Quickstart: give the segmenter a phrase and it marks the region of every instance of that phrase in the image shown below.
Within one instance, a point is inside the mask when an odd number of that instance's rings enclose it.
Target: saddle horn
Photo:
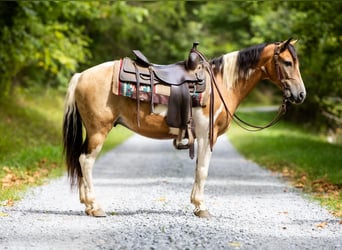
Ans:
[[[186,68],[189,70],[195,70],[199,64],[200,62],[200,58],[197,52],[197,47],[199,44],[199,42],[194,42],[189,54],[188,59],[186,62]]]

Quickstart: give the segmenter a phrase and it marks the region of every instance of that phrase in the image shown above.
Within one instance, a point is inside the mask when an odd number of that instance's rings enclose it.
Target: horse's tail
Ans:
[[[68,175],[70,179],[71,186],[73,186],[80,181],[80,177],[82,177],[82,173],[79,158],[83,150],[83,142],[82,125],[82,121],[78,110],[76,105],[75,96],[75,90],[79,79],[81,74],[79,73],[75,73],[70,81],[65,101],[65,105],[63,125],[63,144],[64,148],[63,153],[65,157],[67,167]]]

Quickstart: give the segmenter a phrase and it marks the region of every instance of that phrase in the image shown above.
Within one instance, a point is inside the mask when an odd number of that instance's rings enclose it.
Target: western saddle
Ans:
[[[194,42],[187,60],[168,65],[161,65],[150,63],[148,59],[138,50],[132,50],[137,59],[133,60],[127,57],[122,60],[119,77],[120,82],[133,84],[136,86],[137,120],[138,126],[140,126],[139,109],[140,111],[140,86],[150,86],[151,91],[150,104],[151,113],[154,113],[155,96],[154,89],[157,84],[165,85],[170,87],[170,95],[168,101],[168,110],[166,120],[168,126],[175,128],[179,128],[178,138],[174,140],[174,146],[178,149],[189,149],[189,154],[190,158],[194,158],[194,141],[195,137],[194,128],[194,124],[191,111],[193,106],[192,100],[192,96],[203,92],[206,88],[206,74],[203,59],[197,49],[199,42]],[[188,139],[187,144],[183,144],[182,139]]]

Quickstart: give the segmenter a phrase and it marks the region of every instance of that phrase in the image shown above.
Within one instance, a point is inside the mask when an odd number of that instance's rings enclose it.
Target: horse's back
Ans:
[[[92,67],[83,71],[80,76],[79,78],[78,87],[77,87],[80,91],[83,87],[84,88],[88,90],[100,92],[101,89],[110,87],[111,83],[113,79],[113,72],[114,66],[117,61],[109,61],[111,62],[106,62]]]

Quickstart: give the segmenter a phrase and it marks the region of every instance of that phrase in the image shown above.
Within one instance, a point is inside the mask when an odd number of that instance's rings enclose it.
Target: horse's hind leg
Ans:
[[[209,139],[205,136],[198,136],[198,150],[196,166],[195,182],[194,182],[192,191],[191,196],[191,201],[195,206],[194,214],[199,217],[206,218],[210,217],[208,210],[204,203],[204,188],[206,179],[208,175],[209,164],[211,156],[211,152],[209,144]]]
[[[85,212],[89,215],[97,217],[102,217],[106,216],[105,212],[102,209],[96,200],[95,195],[93,183],[93,177],[92,172],[94,163],[97,156],[101,150],[104,141],[108,132],[105,133],[87,134],[86,144],[87,148],[86,153],[81,154],[79,158],[80,163],[83,177],[80,179],[79,183],[80,201],[85,204],[86,208]]]

